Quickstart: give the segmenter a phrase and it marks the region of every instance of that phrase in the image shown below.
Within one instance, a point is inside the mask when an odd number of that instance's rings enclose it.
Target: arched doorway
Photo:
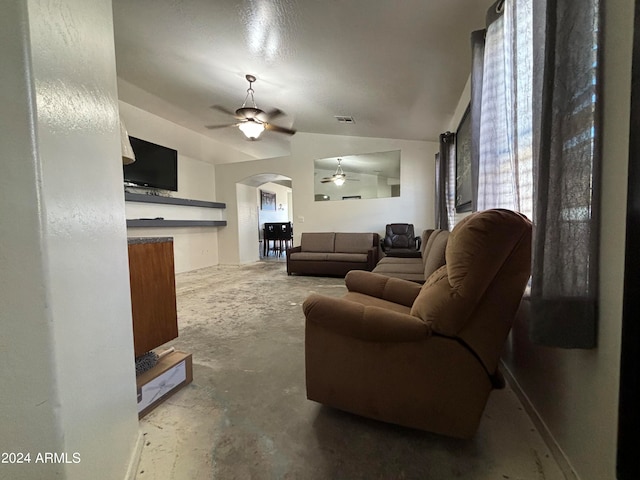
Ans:
[[[270,173],[261,173],[245,178],[236,184],[236,188],[238,223],[238,235],[239,259],[241,264],[259,261],[262,255],[263,249],[262,229],[265,222],[288,222],[293,218],[292,191],[292,178],[280,174]]]

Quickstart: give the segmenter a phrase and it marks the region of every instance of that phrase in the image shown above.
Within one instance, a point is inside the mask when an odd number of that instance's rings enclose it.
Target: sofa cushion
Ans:
[[[435,230],[424,230],[422,236],[423,242],[421,246],[422,258],[409,258],[385,257],[380,260],[373,271],[385,275],[406,280],[422,283],[435,271],[445,263],[445,254],[449,236],[449,231],[437,229]]]
[[[352,262],[367,263],[367,253],[329,253],[325,255],[327,261],[348,262]]]
[[[290,254],[290,259],[298,261],[317,261],[352,262],[367,262],[367,254],[359,253],[348,253],[314,252],[295,252]]]
[[[304,232],[301,236],[301,248],[302,252],[334,252],[334,247],[335,233],[331,232]]]
[[[366,253],[373,245],[373,233],[335,233],[335,247],[333,251],[344,253]]]
[[[396,265],[402,265],[407,264],[414,265],[412,264],[418,265],[422,272],[423,269],[423,263],[422,259],[418,258],[398,257],[392,257],[386,256],[379,260],[377,264],[378,266],[383,265],[391,264]]]
[[[423,274],[424,270],[423,266],[421,262],[417,263],[404,263],[400,264],[388,263],[381,263],[379,262],[375,268],[375,272],[384,275],[388,273],[411,273],[419,275],[424,281]]]
[[[290,259],[300,261],[326,261],[327,259],[328,253],[324,252],[296,252],[290,254]]]

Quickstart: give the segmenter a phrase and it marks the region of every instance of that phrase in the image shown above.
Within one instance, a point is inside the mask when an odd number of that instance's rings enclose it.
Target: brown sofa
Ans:
[[[409,258],[386,256],[380,259],[373,272],[392,277],[411,281],[419,283],[424,283],[428,277],[445,263],[445,251],[449,234],[447,230],[435,229],[437,230],[425,230],[421,237],[421,256],[417,258]]]
[[[307,397],[323,404],[375,419],[461,438],[469,438],[476,432],[490,392],[497,384],[499,358],[530,274],[531,224],[524,216],[507,210],[496,209],[475,213],[463,219],[450,234],[446,250],[446,264],[432,274],[424,285],[368,272],[350,271],[345,280],[348,292],[342,299],[313,294],[304,301],[303,308],[306,317],[305,338],[305,358]]]
[[[351,270],[372,270],[378,261],[379,237],[377,233],[347,233],[325,232],[303,232],[301,236],[301,245],[287,250],[287,274],[344,276]]]

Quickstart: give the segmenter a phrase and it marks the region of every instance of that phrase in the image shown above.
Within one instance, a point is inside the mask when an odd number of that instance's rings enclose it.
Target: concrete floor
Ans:
[[[306,399],[304,375],[304,318],[300,305],[311,292],[340,297],[345,290],[343,279],[293,276],[286,276],[284,259],[241,266],[220,266],[177,275],[178,310],[180,337],[168,345],[193,354],[194,382],[177,393],[140,421],[145,440],[136,480],[263,479],[395,479],[554,480],[565,477],[511,388],[492,392],[477,435],[471,440],[463,441],[377,422],[321,406]]]

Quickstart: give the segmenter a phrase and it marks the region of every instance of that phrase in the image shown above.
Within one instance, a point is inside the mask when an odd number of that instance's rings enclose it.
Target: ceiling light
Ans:
[[[265,129],[264,124],[257,122],[252,119],[249,119],[245,122],[240,124],[238,127],[244,134],[248,138],[252,140],[258,139],[260,135]]]
[[[228,115],[235,117],[239,122],[231,124],[219,125],[209,125],[205,128],[212,129],[216,129],[230,127],[238,127],[249,140],[257,140],[262,132],[265,130],[291,135],[297,133],[294,129],[282,127],[271,123],[271,120],[285,114],[279,109],[275,108],[267,112],[258,108],[255,102],[252,85],[256,80],[255,76],[248,74],[245,77],[249,83],[249,87],[243,103],[241,107],[233,112],[224,107],[219,105],[215,105],[211,107]],[[249,99],[251,104],[247,106]]]
[[[338,166],[335,173],[329,177],[324,177],[319,183],[326,183],[333,182],[337,186],[341,186],[345,183],[346,179],[346,175],[343,170],[341,166],[342,158],[337,158]]]

